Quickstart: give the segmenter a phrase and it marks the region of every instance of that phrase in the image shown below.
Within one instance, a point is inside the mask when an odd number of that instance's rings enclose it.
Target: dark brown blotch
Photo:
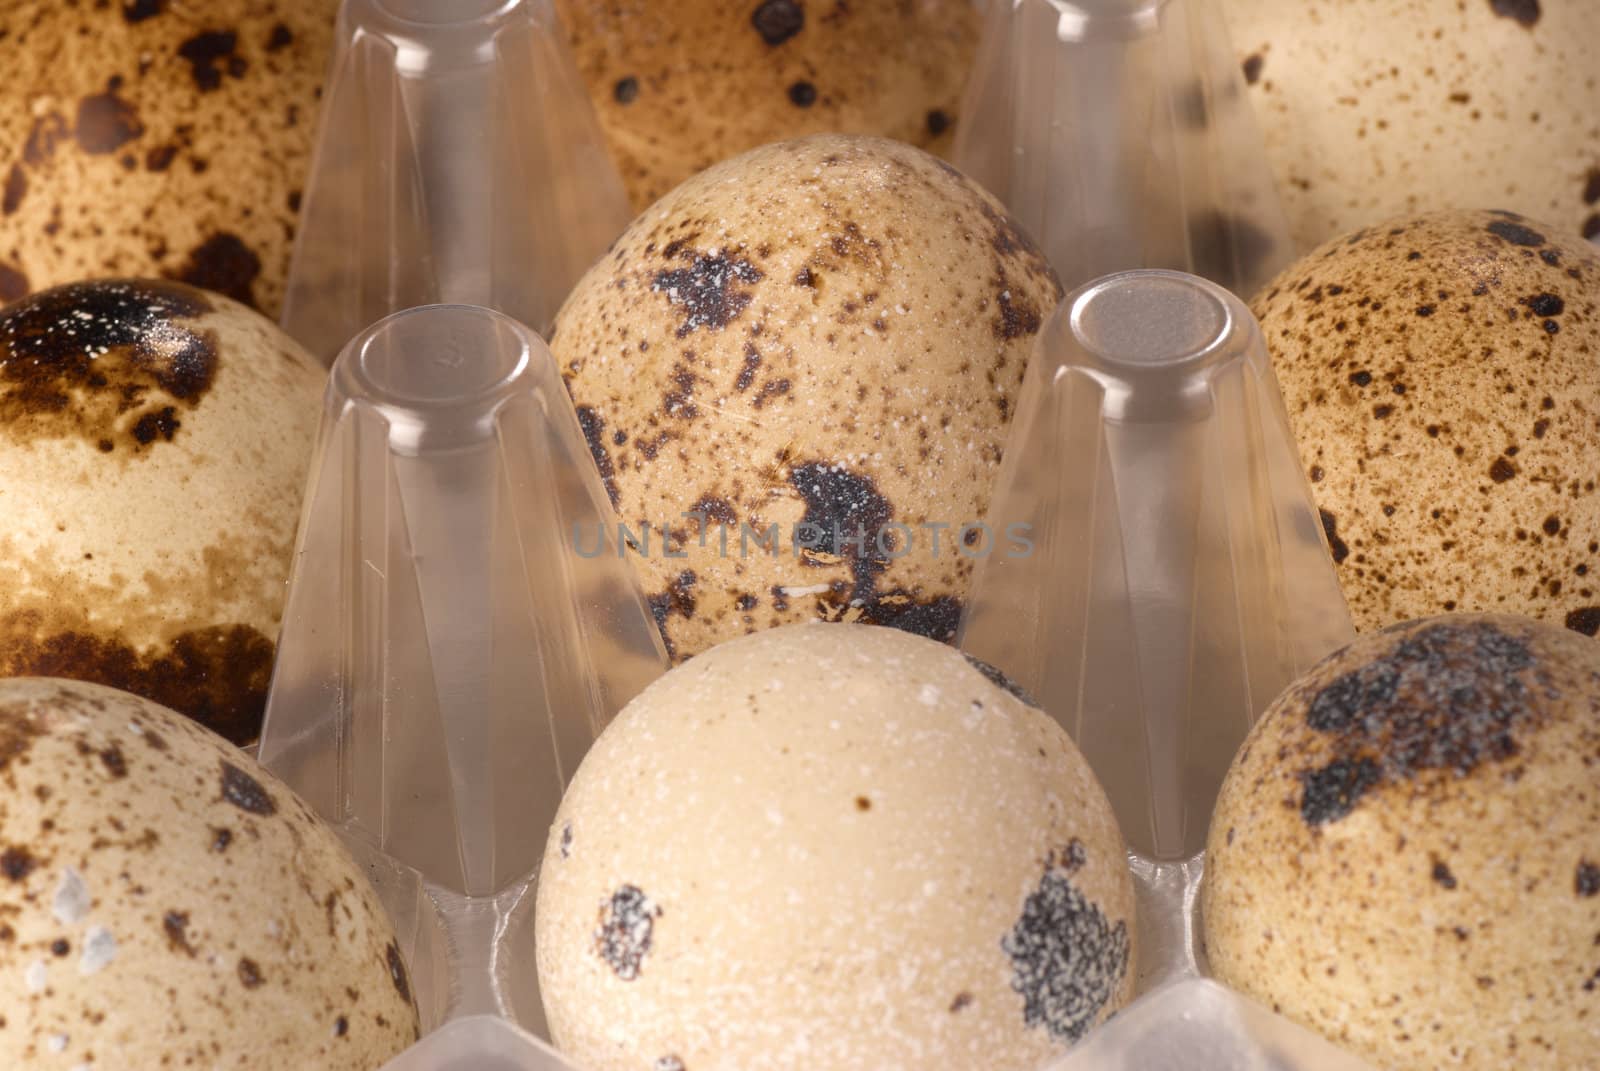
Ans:
[[[209,236],[189,253],[186,260],[176,273],[176,278],[183,282],[222,294],[251,307],[255,307],[253,285],[261,270],[261,260],[237,235],[223,231]]]
[[[609,450],[604,441],[605,421],[592,406],[580,405],[575,408],[579,424],[613,509],[620,506],[620,492],[617,484],[615,466]]]
[[[144,133],[144,128],[133,105],[116,95],[117,79],[112,84],[104,93],[82,98],[78,103],[74,131],[75,140],[85,153],[93,155],[111,154]]]
[[[1325,509],[1319,508],[1318,512],[1324,535],[1328,544],[1332,559],[1336,565],[1342,564],[1350,555],[1350,548],[1338,534],[1338,523],[1336,515]]]
[[[1525,28],[1532,29],[1538,22],[1542,14],[1539,0],[1489,0],[1489,4],[1495,15],[1514,20]]]
[[[52,111],[38,117],[34,120],[24,141],[21,160],[25,165],[36,168],[45,163],[52,157],[56,148],[69,134],[68,125],[61,115]]]
[[[391,942],[386,946],[385,953],[386,964],[391,982],[403,1001],[409,1004],[412,998],[406,968],[398,946],[395,942]]]
[[[165,0],[123,0],[121,7],[122,16],[129,24],[135,24],[163,13]]]
[[[21,883],[37,868],[37,860],[27,848],[19,846],[8,846],[0,855],[0,876],[11,882]]]
[[[1035,334],[1040,328],[1042,321],[1041,313],[1022,295],[1018,294],[1007,284],[1003,274],[999,281],[1000,290],[996,302],[998,313],[994,326],[995,335],[1002,340],[1010,340]]]
[[[1486,231],[1514,245],[1526,247],[1536,247],[1544,245],[1547,240],[1543,234],[1528,227],[1511,218],[1501,218],[1493,221],[1487,225]]]
[[[163,915],[162,926],[169,949],[176,953],[192,958],[196,955],[196,951],[189,941],[187,931],[190,920],[189,913],[170,909]]]
[[[707,521],[730,527],[737,524],[738,518],[733,506],[727,500],[712,494],[707,494],[700,497],[691,508],[689,512],[704,517]]]
[[[752,343],[746,342],[744,350],[742,365],[735,382],[735,392],[742,392],[750,386],[762,361],[762,355]]]
[[[126,759],[119,747],[112,745],[101,750],[98,754],[103,766],[112,779],[120,779],[126,777],[128,769]]]
[[[167,144],[152,147],[147,151],[144,163],[146,170],[156,173],[164,172],[168,169],[179,151],[176,145]]]
[[[277,805],[273,797],[259,781],[232,763],[221,761],[221,791],[223,800],[250,814],[269,818],[277,813]]]
[[[795,0],[764,0],[751,15],[751,25],[767,45],[775,47],[782,44],[800,32],[804,27],[804,11]]]
[[[212,384],[219,350],[215,336],[186,322],[213,310],[206,296],[182,286],[154,281],[105,280],[57,287],[35,294],[0,311],[0,387],[0,420],[13,438],[61,438],[81,436],[95,442],[114,437],[124,415],[158,391],[189,408],[197,404]]]
[[[241,746],[252,742],[260,731],[274,650],[272,641],[251,626],[229,625],[195,630],[178,635],[168,648],[145,652],[135,649],[115,635],[102,636],[70,631],[40,634],[30,613],[20,612],[0,617],[0,675],[68,678],[102,684],[144,697],[183,714]]]
[[[1581,859],[1577,866],[1575,874],[1575,893],[1580,897],[1586,898],[1600,895],[1600,865]]]
[[[247,957],[242,957],[239,961],[237,967],[237,974],[242,985],[247,989],[255,989],[262,985],[264,981],[259,965],[253,960]]]
[[[13,163],[7,175],[0,198],[0,214],[10,216],[19,208],[27,189],[26,175],[19,163]]]
[[[685,267],[659,271],[652,280],[652,291],[666,296],[670,305],[681,310],[683,318],[675,333],[680,339],[700,329],[720,330],[737,318],[749,304],[753,296],[747,288],[765,277],[754,264],[743,258],[721,251],[706,256],[686,247],[673,248],[674,243],[663,252],[669,257],[686,261]]]
[[[193,36],[181,43],[176,53],[188,63],[196,89],[202,93],[214,91],[222,85],[224,72],[235,78],[241,77],[247,68],[244,59],[236,54],[237,36],[233,31],[204,31]]]
[[[0,304],[10,303],[23,297],[30,291],[31,286],[26,274],[11,264],[0,262]]]

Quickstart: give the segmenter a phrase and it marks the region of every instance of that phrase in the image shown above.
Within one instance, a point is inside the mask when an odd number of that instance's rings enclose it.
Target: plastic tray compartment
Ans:
[[[627,222],[626,206],[548,0],[347,0],[290,281],[283,324],[332,365],[260,755],[336,827],[367,870],[400,931],[424,1022],[424,1039],[389,1065],[395,1071],[577,1071],[547,1044],[532,955],[531,895],[545,835],[566,781],[603,724],[667,664],[632,571],[612,548],[580,554],[568,533],[616,529],[555,363],[538,335],[571,283]],[[1135,272],[1082,287],[1047,324],[1026,381],[993,508],[1048,533],[1031,559],[980,574],[960,640],[1033,688],[1075,736],[1106,784],[1130,842],[1141,911],[1141,997],[1055,1064],[1056,1070],[1360,1071],[1361,1065],[1314,1036],[1204,979],[1194,912],[1206,819],[1231,753],[1278,687],[1350,633],[1257,327],[1226,289],[1177,272]],[[1262,173],[1206,0],[1018,0],[989,4],[989,33],[970,99],[992,122],[970,124],[960,151],[1044,237],[1068,280],[1151,264],[1200,270],[1238,288],[1282,251],[1275,199]],[[1061,123],[1028,133],[1019,93],[1082,113],[1094,70],[1114,92],[1061,144]],[[1188,131],[1148,119],[1172,115],[1184,86],[1202,102],[1208,123]],[[1238,256],[1246,232],[1214,225],[1220,210],[1267,238],[1248,266]],[[1221,155],[1254,177],[1236,189],[1218,179]],[[1182,199],[1147,180],[1177,161]],[[1196,658],[1215,668],[1203,681],[1188,674]],[[1071,153],[1081,174],[1053,169]],[[1015,174],[985,176],[1004,159]]]

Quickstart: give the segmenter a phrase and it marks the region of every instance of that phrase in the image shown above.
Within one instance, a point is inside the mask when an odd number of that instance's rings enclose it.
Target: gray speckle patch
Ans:
[[[1013,965],[1012,988],[1023,997],[1023,1017],[1027,1027],[1045,1026],[1054,1040],[1072,1044],[1084,1036],[1116,993],[1129,967],[1130,941],[1125,920],[1111,925],[1099,907],[1087,900],[1059,868],[1046,869],[1038,888],[1027,897],[1021,916],[1000,944]]]
[[[649,953],[652,944],[654,921],[662,912],[637,886],[625,884],[618,888],[602,907],[599,926],[595,932],[595,951],[612,969],[621,980],[630,981],[638,977],[644,957]]]

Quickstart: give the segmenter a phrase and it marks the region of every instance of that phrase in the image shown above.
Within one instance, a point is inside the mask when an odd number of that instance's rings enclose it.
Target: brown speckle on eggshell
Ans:
[[[52,288],[0,309],[0,498],[9,521],[0,533],[0,676],[65,676],[124,688],[187,714],[238,743],[249,742],[259,732],[324,374],[304,351],[258,314],[222,296],[165,281],[103,280]]]
[[[1244,70],[1297,244],[1306,250],[1338,234],[1403,214],[1496,205],[1548,221],[1565,237],[1593,227],[1588,237],[1600,237],[1600,214],[1589,196],[1591,175],[1600,165],[1600,23],[1589,4],[1567,0],[1326,0],[1311,4],[1266,0],[1224,0],[1222,6]]]
[[[1356,624],[1364,630],[1431,613],[1470,610],[1528,613],[1594,636],[1600,616],[1600,256],[1583,242],[1536,221],[1505,212],[1446,212],[1385,223],[1336,239],[1295,263],[1253,300],[1288,407],[1288,414]]]
[[[1123,843],[1105,795],[1071,740],[1055,722],[952,648],[898,630],[812,622],[739,638],[700,655],[652,684],[619,715],[585,758],[550,829],[535,914],[540,987],[555,1041],[582,1067],[602,1071],[660,1067],[669,1052],[678,1066],[859,1069],[981,1064],[997,1071],[1030,1071],[1075,1042],[1129,999],[1136,971],[1133,893]]]
[[[390,984],[393,930],[368,883],[338,841],[288,789],[219,738],[152,702],[96,685],[55,680],[0,680],[0,839],[11,863],[0,878],[0,1066],[146,1068],[184,1065],[373,1071],[416,1039],[419,1019],[407,993]],[[232,847],[216,851],[217,829],[231,830]]]
[[[685,658],[723,639],[779,623],[817,618],[892,625],[943,640],[952,639],[977,551],[959,542],[963,525],[981,521],[1020,380],[1038,328],[1060,297],[1060,285],[1045,260],[991,197],[935,158],[908,146],[874,137],[825,135],[768,145],[692,178],[638,218],[578,285],[559,314],[552,342],[593,454],[621,519],[640,544],[634,559],[672,654]]]
[[[21,0],[0,10],[0,65],[6,72],[6,88],[0,92],[0,174],[5,176],[0,211],[0,302],[75,279],[113,275],[165,276],[217,291],[275,315],[278,310],[332,42],[336,0],[208,0],[204,4],[164,0],[86,4]]]
[[[1405,623],[1361,638],[1319,665],[1277,699],[1247,739],[1225,781],[1212,822],[1202,900],[1206,948],[1215,976],[1382,1067],[1559,1070],[1588,1066],[1594,1054],[1595,976],[1600,969],[1600,899],[1585,895],[1585,868],[1600,856],[1600,664],[1591,641],[1550,624],[1518,616],[1461,614]]]
[[[968,0],[921,0],[900,4],[769,0],[733,5],[696,0],[558,0],[557,6],[617,164],[635,207],[641,209],[693,174],[721,160],[780,138],[831,131],[889,136],[934,151],[945,151],[976,45],[980,15]]]

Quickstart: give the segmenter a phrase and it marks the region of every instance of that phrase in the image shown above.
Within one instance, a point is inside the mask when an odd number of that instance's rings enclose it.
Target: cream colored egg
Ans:
[[[625,709],[586,756],[557,814],[542,865],[535,918],[540,985],[554,1039],[586,1071],[809,1069],[891,1071],[947,1066],[1032,1071],[1125,1003],[1134,979],[1134,903],[1122,840],[1104,793],[1065,732],[991,670],[946,646],[892,629],[813,623],[771,630],[722,645],[661,677]]]
[[[246,756],[179,715],[146,700],[96,685],[45,679],[13,679],[0,682],[0,1067],[142,1070],[177,1068],[374,1070],[416,1038],[419,1023],[392,927],[358,867],[302,801]]]
[[[270,321],[231,300],[175,283],[124,280],[65,285],[28,297],[0,311],[0,503],[7,521],[0,531],[0,676],[61,676],[104,683],[155,699],[242,744],[260,730],[301,498],[318,416],[323,371]]]
[[[702,172],[642,214],[578,285],[559,314],[552,342],[601,473],[639,549],[633,554],[671,651],[680,659],[758,627],[817,618],[892,625],[943,640],[953,637],[973,563],[1004,535],[962,526],[981,522],[1020,381],[1037,330],[1061,295],[1056,276],[995,200],[935,158],[901,143],[875,138],[823,135],[766,146]]]
[[[1448,212],[1394,221],[1332,241],[1289,268],[1253,300],[1288,407],[1289,418],[1356,625],[1363,630],[1445,610],[1526,612],[1594,637],[1600,628],[1600,258],[1586,243],[1531,220],[1498,212]]]
[[[1276,700],[1248,738],[1224,783],[1210,831],[1202,902],[1206,949],[1217,978],[1333,1039],[1382,1068],[1568,1070],[1592,1067],[1600,1036],[1600,664],[1592,642],[1548,624],[1509,615],[1446,615],[1364,636],[1311,671]]]
[[[834,131],[890,136],[935,151],[949,148],[960,98],[975,51],[980,19],[972,0],[917,0],[893,4],[803,3],[798,0],[756,0],[744,5],[703,0],[558,0],[557,5],[614,157],[636,208],[642,209],[703,168],[751,148],[787,137]]]
[[[1560,233],[1600,237],[1600,25],[1589,0],[1223,0],[1223,7],[1242,64],[1297,242],[1304,250],[1342,233],[1399,215],[1442,209],[1503,208],[1546,220]]]
[[[165,276],[217,291],[277,315],[331,47],[337,0],[135,0],[70,4],[54,0],[11,0],[0,7],[0,68],[6,72],[0,107],[0,302],[71,280],[102,276]]]

